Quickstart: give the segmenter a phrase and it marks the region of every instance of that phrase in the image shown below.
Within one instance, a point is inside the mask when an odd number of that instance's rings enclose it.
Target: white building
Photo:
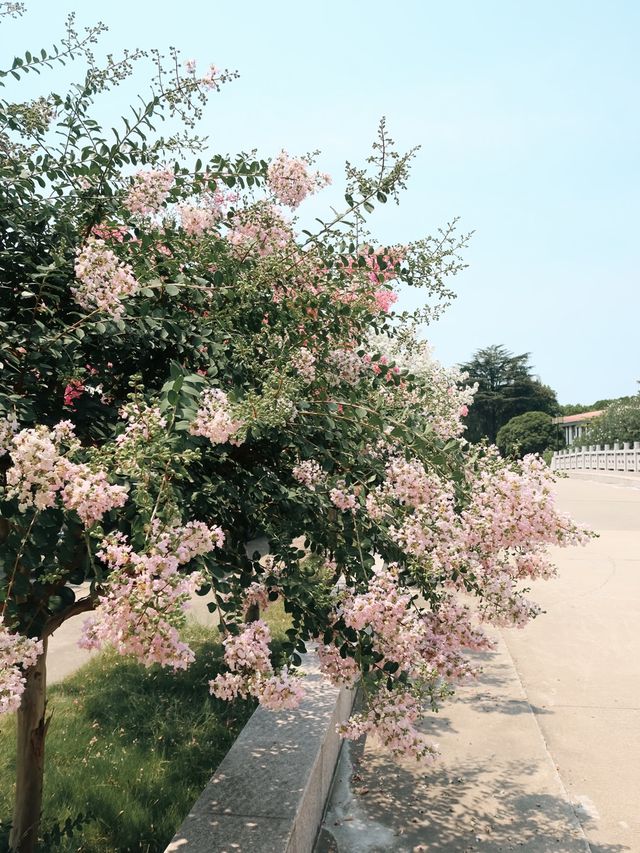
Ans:
[[[559,417],[553,419],[553,423],[557,424],[559,428],[563,432],[566,446],[570,446],[579,438],[583,435],[590,421],[602,414],[600,410]]]

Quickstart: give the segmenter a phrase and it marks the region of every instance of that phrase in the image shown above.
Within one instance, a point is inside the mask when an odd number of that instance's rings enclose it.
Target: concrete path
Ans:
[[[541,730],[594,851],[640,851],[640,490],[573,479],[558,482],[557,491],[561,507],[596,530],[601,536],[585,548],[559,551],[554,554],[560,570],[558,579],[550,583],[536,585],[534,596],[548,612],[523,631],[504,635],[536,714]]]
[[[584,548],[554,552],[560,572],[558,580],[536,584],[532,595],[548,612],[522,631],[502,631],[496,655],[484,657],[484,673],[478,684],[460,689],[457,701],[428,722],[427,730],[439,744],[443,755],[437,766],[423,770],[408,762],[396,766],[372,740],[344,752],[316,853],[422,853],[466,853],[470,851],[527,851],[531,853],[620,853],[640,851],[640,490],[581,480],[561,480],[556,487],[560,507],[598,531],[601,537]]]

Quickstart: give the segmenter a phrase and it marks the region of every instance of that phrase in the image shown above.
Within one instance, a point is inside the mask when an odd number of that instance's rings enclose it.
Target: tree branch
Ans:
[[[45,624],[42,633],[43,638],[50,636],[56,630],[66,621],[73,616],[92,611],[95,607],[95,599],[88,595],[87,597],[79,599],[59,613],[50,618]]]

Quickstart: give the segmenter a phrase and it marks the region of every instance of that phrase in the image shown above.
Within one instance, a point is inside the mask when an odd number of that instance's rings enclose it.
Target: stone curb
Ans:
[[[305,674],[305,697],[298,708],[292,711],[270,712],[260,708],[256,710],[166,849],[164,853],[311,853],[322,817],[340,750],[341,740],[335,730],[338,723],[347,719],[353,705],[354,691],[332,687],[320,674],[315,657],[307,655],[303,664]]]

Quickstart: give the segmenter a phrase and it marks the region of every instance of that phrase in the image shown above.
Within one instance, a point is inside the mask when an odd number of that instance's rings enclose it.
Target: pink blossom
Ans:
[[[209,388],[204,391],[201,398],[200,405],[195,418],[191,424],[189,430],[192,435],[204,436],[210,440],[212,444],[223,444],[230,441],[235,444],[242,443],[238,438],[234,438],[243,426],[242,419],[234,419],[227,395],[219,388]]]
[[[290,227],[279,212],[274,206],[264,204],[255,206],[236,215],[231,224],[227,237],[232,253],[237,257],[254,255],[258,257],[266,257],[274,254],[292,245],[293,235]]]
[[[208,70],[200,79],[201,85],[206,89],[219,89],[218,80],[221,74],[215,65],[211,64]]]
[[[437,747],[428,740],[414,725],[421,714],[420,706],[414,696],[408,691],[385,691],[375,696],[365,712],[355,714],[346,723],[339,725],[339,730],[344,738],[357,739],[364,735],[372,732],[395,757],[409,757],[424,761],[434,759],[437,754]]]
[[[178,207],[181,226],[185,233],[192,237],[197,237],[213,229],[220,218],[221,212],[210,206],[206,206],[189,204],[183,204]]]
[[[92,471],[87,464],[69,463],[65,472],[66,483],[61,493],[61,498],[64,505],[68,510],[75,510],[85,526],[89,527],[98,521],[108,512],[125,504],[128,493],[127,487],[109,483],[106,473],[101,470]]]
[[[200,526],[189,525],[160,533],[151,544],[147,553],[135,553],[122,534],[112,534],[104,540],[97,555],[111,570],[95,612],[84,624],[81,645],[86,648],[99,648],[109,643],[121,654],[132,654],[147,667],[156,663],[176,669],[185,669],[195,659],[192,650],[180,638],[179,630],[185,624],[185,612],[195,591],[204,583],[201,573],[183,575],[178,570],[180,563],[201,552],[205,544],[213,544],[213,537],[203,537],[203,530]],[[180,556],[169,551],[171,545]],[[197,542],[193,537],[197,529]]]
[[[74,408],[74,401],[82,396],[85,390],[84,384],[81,380],[73,379],[66,385],[64,392],[63,401],[64,405]]]
[[[157,214],[164,204],[175,181],[173,173],[167,170],[155,170],[146,172],[142,171],[136,173],[128,193],[124,200],[125,206],[133,215],[148,216]]]
[[[146,444],[152,437],[163,432],[166,427],[166,420],[158,407],[150,406],[136,402],[131,402],[122,407],[119,413],[120,417],[127,422],[124,432],[118,435],[115,440],[122,448],[129,447],[139,442]]]
[[[317,653],[321,670],[335,686],[341,686],[352,687],[356,683],[360,676],[360,669],[355,660],[351,657],[341,657],[339,649],[334,645],[326,645],[322,644],[317,647]]]
[[[272,672],[269,644],[271,640],[271,635],[268,626],[261,619],[253,622],[243,625],[239,633],[228,637],[224,641],[224,656],[225,662],[231,671],[249,674],[257,672]]]
[[[129,230],[120,226],[112,226],[102,223],[104,224],[95,225],[91,230],[91,235],[104,241],[109,240],[113,240],[119,243],[123,243],[126,236],[130,234]]]
[[[291,361],[291,365],[296,372],[308,383],[313,382],[316,375],[316,359],[312,352],[307,347],[302,347],[293,354]]]
[[[331,183],[331,179],[328,175],[317,172],[311,173],[305,160],[289,157],[284,151],[273,161],[268,168],[267,182],[270,189],[281,203],[295,209],[311,192]]]
[[[292,472],[294,479],[313,491],[315,491],[316,487],[322,484],[326,481],[326,474],[318,463],[313,460],[305,460],[300,462],[294,467]]]
[[[45,427],[40,426],[30,429],[22,430],[14,436],[10,449],[12,465],[6,473],[7,493],[9,498],[17,498],[21,513],[31,506],[43,510],[54,505],[58,493],[65,485],[68,472],[68,462],[60,453],[55,440],[55,435]]]
[[[394,291],[386,288],[384,288],[376,291],[374,295],[375,302],[377,307],[381,312],[388,313],[399,297]]]
[[[346,491],[346,484],[342,481],[340,481],[329,492],[329,497],[332,503],[339,509],[343,511],[355,511],[357,504],[357,499],[355,495]]]
[[[107,248],[104,241],[90,236],[84,246],[76,251],[75,273],[77,284],[71,288],[74,297],[80,306],[87,311],[100,310],[115,319],[120,318],[124,311],[123,301],[138,292],[140,287],[130,266],[120,261],[113,251]]]
[[[25,686],[25,680],[24,671],[34,665],[43,650],[41,641],[23,636],[12,632],[6,627],[2,616],[0,616],[0,715],[17,710],[20,705]]]
[[[292,676],[284,670],[273,676],[259,678],[255,681],[254,692],[261,706],[271,711],[297,708],[304,695],[299,679]]]
[[[221,699],[232,699],[239,696],[254,695],[264,707],[270,710],[287,709],[297,707],[303,695],[298,679],[292,676],[285,670],[274,674],[271,662],[269,645],[271,638],[268,626],[260,620],[242,625],[238,634],[227,637],[224,641],[224,660],[231,672],[219,675],[209,682],[210,692]]]

